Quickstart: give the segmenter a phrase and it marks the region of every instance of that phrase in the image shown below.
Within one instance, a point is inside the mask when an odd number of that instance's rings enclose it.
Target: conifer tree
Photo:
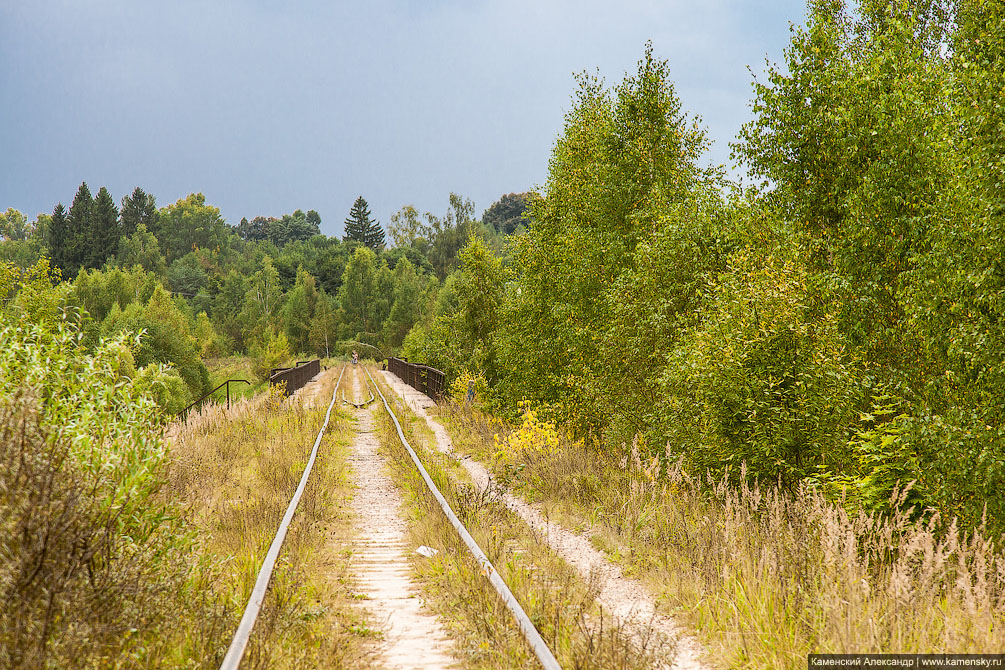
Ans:
[[[144,224],[148,232],[157,235],[157,211],[155,197],[151,194],[145,193],[142,188],[136,187],[130,196],[123,197],[121,204],[121,229],[122,235],[128,237],[135,233],[139,224]]]
[[[345,226],[344,241],[355,240],[360,242],[370,248],[376,250],[384,246],[385,234],[379,222],[373,220],[366,200],[361,196],[356,199],[348,217],[344,221]]]
[[[73,278],[88,259],[89,251],[88,238],[91,226],[91,212],[93,205],[93,200],[86,182],[82,182],[71,204],[67,218],[65,241],[64,269],[66,278]]]
[[[54,265],[64,272],[65,277],[66,261],[67,226],[66,211],[62,203],[58,203],[54,208],[48,228],[48,237],[47,241],[51,260]]]
[[[106,187],[102,186],[99,190],[93,205],[91,215],[91,233],[88,240],[89,244],[89,251],[87,262],[90,267],[100,268],[108,257],[117,254],[120,235],[118,220],[118,212],[113,199]]]
[[[368,227],[364,229],[363,238],[363,243],[370,248],[376,251],[382,249],[385,244],[385,233],[379,222],[373,221]]]

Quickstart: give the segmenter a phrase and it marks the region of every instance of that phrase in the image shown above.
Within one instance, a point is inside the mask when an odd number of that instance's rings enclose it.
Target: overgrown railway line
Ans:
[[[436,499],[443,513],[481,567],[481,574],[486,577],[514,619],[518,628],[544,670],[560,670],[560,665],[537,629],[487,556],[455,513],[430,476],[416,452],[409,443],[402,429],[401,424],[384,395],[368,370],[363,381],[370,398],[362,402],[349,401],[346,397],[343,382],[348,366],[344,366],[335,385],[321,428],[317,435],[297,488],[290,502],[259,570],[256,582],[230,646],[221,666],[221,670],[235,670],[239,668],[263,603],[284,540],[318,456],[318,451],[341,388],[344,403],[363,410],[375,400],[371,387],[376,391],[397,432],[398,437],[432,496]],[[354,387],[358,372],[354,365],[350,374]]]

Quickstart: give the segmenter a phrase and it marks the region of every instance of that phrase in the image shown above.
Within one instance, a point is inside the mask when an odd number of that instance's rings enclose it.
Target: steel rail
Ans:
[[[405,438],[401,425],[381,390],[367,369],[367,373],[396,428],[399,439],[409,454],[429,489],[438,502],[443,512],[480,565],[482,570],[514,617],[523,636],[545,670],[562,670],[557,660],[513,594],[480,547],[457,517],[440,491],[431,478],[414,450]]]
[[[232,642],[219,670],[237,670],[241,662],[263,602],[272,574],[277,559],[288,529],[305,488],[317,456],[321,440],[326,429],[337,398],[337,392],[345,370],[344,366],[333,390],[332,399],[328,407],[323,424],[314,443],[310,456],[299,483],[262,564],[254,587]]]
[[[351,405],[357,408],[357,409],[361,409],[366,407],[375,400],[375,397],[371,391],[369,399],[361,403],[357,403],[346,399],[344,388],[342,392],[343,403]],[[367,390],[369,391],[369,386]]]

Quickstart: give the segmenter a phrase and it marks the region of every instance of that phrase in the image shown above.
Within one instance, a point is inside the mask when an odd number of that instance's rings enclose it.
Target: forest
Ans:
[[[530,415],[559,428],[565,442],[607,458],[650,463],[665,482],[680,468],[700,480],[772,487],[789,496],[816,495],[852,515],[897,516],[946,532],[978,533],[993,544],[1005,531],[1005,167],[1005,5],[984,0],[810,1],[805,26],[793,28],[783,62],[753,84],[752,115],[730,148],[746,176],[741,182],[707,159],[707,134],[698,117],[681,105],[668,64],[647,46],[636,70],[614,85],[583,72],[549,160],[546,182],[535,192],[504,195],[479,216],[472,201],[450,193],[444,213],[421,213],[406,204],[382,228],[361,196],[347,214],[344,239],[325,236],[315,210],[227,223],[201,193],[162,207],[140,187],[118,201],[102,186],[94,197],[83,182],[70,202],[31,220],[12,208],[0,217],[0,381],[3,413],[35,397],[38,431],[65,434],[78,446],[103,430],[107,442],[140,450],[116,462],[141,489],[168,453],[134,435],[133,420],[163,423],[210,389],[212,360],[246,356],[258,378],[301,355],[331,357],[356,349],[367,359],[398,355],[444,370],[454,389],[476,388],[478,408],[516,426]],[[156,523],[138,513],[118,532],[134,537],[155,532]]]

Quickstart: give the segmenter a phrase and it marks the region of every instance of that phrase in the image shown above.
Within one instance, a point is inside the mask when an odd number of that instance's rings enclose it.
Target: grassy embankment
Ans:
[[[556,445],[528,444],[529,431],[509,427],[475,409],[446,402],[436,410],[459,451],[491,464],[496,476],[526,498],[543,504],[552,516],[575,528],[592,530],[593,543],[643,581],[673,610],[673,614],[700,634],[719,663],[738,668],[803,668],[809,652],[994,652],[1005,648],[1005,560],[1000,547],[979,534],[962,535],[954,524],[935,518],[920,520],[901,514],[886,518],[854,516],[815,492],[804,490],[794,496],[775,488],[735,487],[712,481],[703,484],[678,468],[642,459],[633,451],[619,457],[588,450],[560,436]]]
[[[203,538],[203,553],[214,562],[217,575],[214,596],[223,602],[229,616],[225,629],[201,633],[215,637],[218,657],[204,660],[213,668],[219,664],[254,583],[260,565],[300,477],[331,396],[337,374],[328,376],[314,406],[306,409],[297,399],[284,400],[268,394],[238,402],[229,412],[214,406],[188,422],[175,438],[167,494],[187,501]],[[346,413],[336,409],[322,441],[315,467],[287,536],[264,605],[242,667],[297,668],[309,666],[332,668],[368,668],[375,637],[355,609],[349,563],[353,522],[348,504],[353,492],[347,469],[346,457],[352,422]]]
[[[597,585],[585,582],[513,513],[500,501],[497,490],[477,491],[459,462],[431,448],[436,442],[425,423],[404,406],[384,383],[379,382],[401,422],[408,439],[444,496],[500,573],[564,668],[637,669],[653,667],[654,659],[673,650],[647,631],[631,631],[611,620],[596,603]],[[492,669],[538,666],[510,615],[422,481],[378,398],[375,416],[382,450],[391,464],[391,476],[404,493],[411,541],[440,550],[433,558],[413,557],[413,569],[434,611],[438,614],[456,643],[457,654],[465,668]]]
[[[212,358],[204,360],[210,375],[210,383],[213,388],[230,379],[242,379],[249,380],[250,384],[235,383],[230,386],[231,400],[251,397],[268,388],[268,380],[257,376],[253,371],[254,363],[251,358],[244,356],[230,356],[228,357]],[[225,402],[225,395],[222,390],[213,396]]]

